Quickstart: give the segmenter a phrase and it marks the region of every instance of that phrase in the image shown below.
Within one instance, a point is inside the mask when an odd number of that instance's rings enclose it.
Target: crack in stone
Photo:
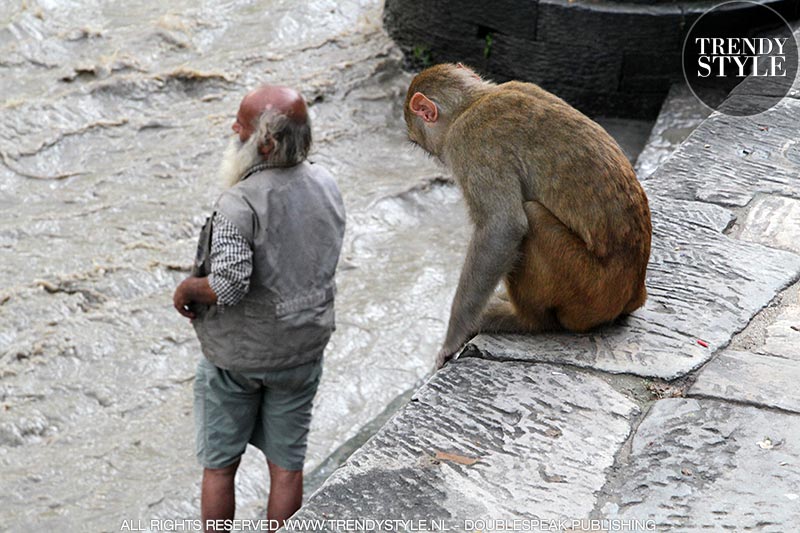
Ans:
[[[796,416],[800,416],[800,412],[775,406],[771,406],[753,401],[742,400],[718,396],[714,396],[702,393],[687,393],[686,398],[702,400],[708,400],[731,404],[736,406],[756,408],[760,410]]]

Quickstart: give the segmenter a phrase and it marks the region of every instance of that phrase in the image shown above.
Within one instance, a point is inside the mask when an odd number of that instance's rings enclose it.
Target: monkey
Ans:
[[[435,65],[414,76],[403,104],[408,139],[450,169],[463,195],[473,230],[453,300],[445,339],[435,364],[439,369],[476,333],[534,333],[558,330],[584,332],[641,308],[647,297],[645,282],[652,230],[649,203],[632,167],[616,142],[602,127],[558,97],[532,83],[512,81],[496,85],[460,63]],[[492,296],[501,280],[505,283],[507,299]]]

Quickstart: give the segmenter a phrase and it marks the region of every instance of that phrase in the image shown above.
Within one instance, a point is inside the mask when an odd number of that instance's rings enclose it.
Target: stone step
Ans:
[[[703,105],[692,93],[686,84],[680,83],[671,86],[647,141],[636,162],[635,169],[640,180],[652,174],[696,128],[704,120],[709,116],[711,110]]]
[[[503,363],[467,358],[445,367],[417,392],[410,403],[330,477],[295,519],[328,521],[325,530],[347,530],[340,520],[437,520],[452,530],[464,530],[464,520],[487,520],[500,517],[532,519],[541,516],[563,519],[588,516],[605,481],[605,471],[612,466],[616,450],[626,441],[639,412],[638,406],[598,377],[551,365],[533,365],[516,362]]]

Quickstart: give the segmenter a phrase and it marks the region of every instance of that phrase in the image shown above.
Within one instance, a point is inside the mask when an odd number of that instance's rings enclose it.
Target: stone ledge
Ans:
[[[727,345],[735,333],[745,327],[752,317],[781,291],[800,277],[800,255],[733,239],[721,233],[734,219],[733,213],[719,206],[665,199],[655,195],[649,186],[654,230],[652,250],[647,282],[649,294],[646,305],[618,323],[586,334],[567,333],[530,336],[503,336],[481,335],[472,340],[467,354],[495,360],[517,360],[561,363],[607,371],[672,380],[685,375],[708,361],[718,349]],[[699,340],[709,343],[707,348],[699,344]],[[673,177],[680,184],[682,175]]]
[[[796,386],[800,379],[800,361],[778,357],[738,351],[726,351],[718,356],[703,369],[694,385],[689,389],[689,395],[724,400],[733,400],[739,402],[784,410],[800,414],[800,389]]]
[[[588,517],[617,451],[628,437],[640,408],[598,377],[550,365],[536,365],[467,359],[448,365],[417,392],[411,402],[331,476],[295,517],[299,519],[440,519],[460,529],[464,519],[488,519],[496,516],[569,518]]]
[[[679,199],[700,201],[735,207],[745,207],[758,193],[771,194],[800,199],[800,145],[797,138],[797,126],[800,113],[800,101],[788,97],[771,109],[754,117],[735,117],[714,113],[696,129],[671,157],[653,174],[642,181],[649,191],[657,191],[659,195]]]

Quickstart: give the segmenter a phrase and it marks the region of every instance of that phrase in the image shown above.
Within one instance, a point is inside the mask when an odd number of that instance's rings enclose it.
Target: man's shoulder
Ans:
[[[230,209],[243,210],[250,210],[251,208],[249,203],[247,200],[248,192],[247,188],[243,187],[243,181],[235,185],[230,187],[222,192],[218,198],[216,204],[216,210],[224,212]]]
[[[321,164],[308,162],[307,164],[309,175],[326,189],[335,189],[338,193],[338,185],[336,180],[330,171]]]
[[[333,178],[332,174],[326,167],[321,164],[309,161],[306,161],[304,164],[308,169],[309,172],[331,178]]]
[[[302,183],[309,181],[318,184],[313,188],[332,189],[339,190],[335,179],[329,170],[321,164],[305,161],[292,167],[284,168],[267,168],[255,173],[244,180],[239,182],[222,192],[217,201],[217,206],[224,206],[228,208],[246,209],[253,210],[253,201],[257,204],[273,191],[280,190],[292,190]]]
[[[248,242],[252,241],[255,223],[256,214],[252,202],[248,197],[246,189],[237,184],[222,192],[218,198],[214,208],[215,213],[221,215],[227,222],[231,223]]]

